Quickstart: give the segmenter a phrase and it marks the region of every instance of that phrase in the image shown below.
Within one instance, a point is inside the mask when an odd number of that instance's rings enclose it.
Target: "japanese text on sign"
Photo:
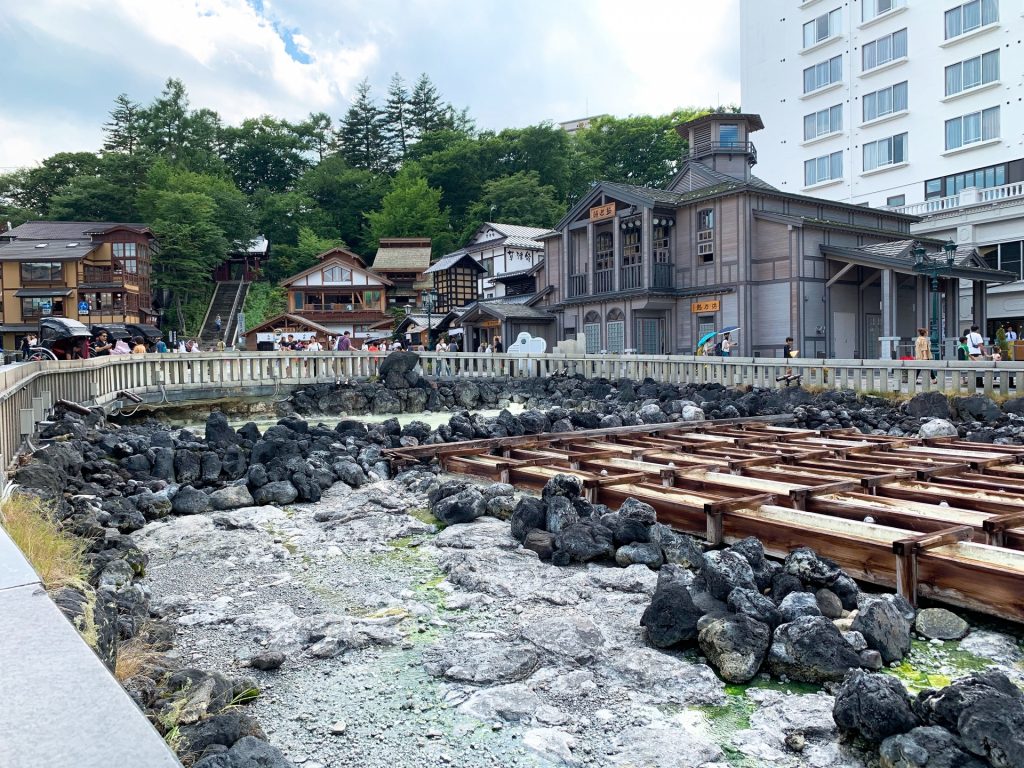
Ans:
[[[691,302],[691,313],[711,313],[720,311],[720,300],[704,300],[706,301]]]
[[[589,212],[589,217],[591,222],[599,221],[615,217],[615,203],[608,203],[608,204],[592,207]]]

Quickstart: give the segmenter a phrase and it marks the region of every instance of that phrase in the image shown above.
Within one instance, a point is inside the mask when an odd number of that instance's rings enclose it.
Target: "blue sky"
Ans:
[[[357,84],[366,77],[381,98],[394,71],[411,81],[426,71],[448,101],[468,107],[480,127],[497,129],[598,114],[662,113],[681,106],[739,102],[738,0],[518,0],[514,3],[487,0],[127,0],[6,0],[0,22],[4,51],[0,80],[4,85],[4,107],[0,112],[0,171],[35,164],[57,150],[98,150],[102,125],[115,97],[123,91],[144,104],[154,99],[168,76],[180,77],[187,86],[193,105],[216,109],[228,123],[267,113],[297,121],[312,111],[325,111],[336,119],[343,115]]]

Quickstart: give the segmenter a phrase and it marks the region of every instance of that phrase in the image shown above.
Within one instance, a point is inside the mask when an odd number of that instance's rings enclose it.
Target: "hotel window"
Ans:
[[[841,31],[841,9],[835,9],[803,25],[803,47],[808,48],[833,36],[838,35]]]
[[[894,207],[898,207],[906,205],[906,198],[905,194],[902,194],[894,196],[890,196],[886,198],[886,206],[891,208]]]
[[[840,81],[842,76],[842,55],[838,55],[803,70],[804,84],[804,93],[806,94]]]
[[[905,81],[883,89],[865,94],[862,99],[863,122],[867,122],[887,115],[904,111],[908,109],[908,85]]]
[[[907,162],[907,132],[898,135],[863,144],[863,171],[870,171],[882,167]]]
[[[823,136],[842,131],[842,104],[804,116],[804,140],[811,140]]]
[[[989,188],[1015,182],[1013,176],[1008,176],[1009,163],[1002,163],[965,172],[925,181],[925,199],[954,196],[967,187]],[[1023,175],[1018,172],[1015,176]]]
[[[622,354],[625,348],[624,333],[624,315],[622,311],[618,309],[613,309],[608,313],[606,326],[607,332],[607,351],[612,354]]]
[[[805,161],[805,186],[810,186],[828,181],[841,179],[843,175],[843,153],[841,150],[831,154]]]
[[[901,29],[889,35],[884,36],[862,46],[862,71],[867,71],[907,56],[907,29]]]
[[[595,312],[588,312],[584,320],[583,330],[585,336],[586,354],[595,354],[601,351],[601,329],[600,316]]]
[[[983,26],[999,21],[998,8],[998,0],[974,0],[945,11],[945,39],[948,40],[967,33]]]
[[[888,12],[905,5],[906,0],[864,0],[862,8],[862,21],[866,22]]]
[[[997,49],[946,67],[945,72],[945,95],[950,96],[975,87],[998,81],[1000,76],[999,50]]]
[[[64,284],[63,267],[62,262],[22,262],[20,265],[21,281],[23,285],[31,283],[38,284]]]
[[[980,142],[998,138],[1000,134],[1000,108],[996,106],[982,111],[972,113],[945,121],[945,147],[947,151]]]
[[[697,255],[699,264],[708,264],[714,262],[714,208],[698,210],[697,217]]]

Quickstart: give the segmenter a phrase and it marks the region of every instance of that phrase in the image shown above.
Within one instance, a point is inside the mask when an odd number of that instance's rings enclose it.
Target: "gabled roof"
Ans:
[[[422,272],[430,266],[431,250],[431,242],[429,238],[382,238],[379,242],[379,246],[372,265],[376,271],[407,271]]]
[[[275,329],[275,326],[287,325],[305,327],[313,331],[327,335],[334,332],[324,326],[296,314],[284,313],[272,318],[252,328],[245,332],[246,336],[259,332],[263,332]]]
[[[725,121],[746,122],[750,132],[762,130],[764,126],[761,116],[755,113],[734,113],[711,112],[674,126],[678,134],[686,138],[690,128],[710,122],[720,122]]]
[[[23,240],[72,240],[79,239],[88,240],[93,234],[101,234],[118,229],[128,229],[135,232],[152,234],[148,225],[143,223],[97,222],[42,221],[37,220],[26,222],[2,234],[1,238],[15,238]]]
[[[473,250],[496,246],[503,243],[510,246],[531,249],[542,249],[543,245],[535,239],[549,230],[542,228],[496,222],[485,222],[475,231],[466,248]],[[498,236],[480,240],[476,240],[488,230],[493,230]]]
[[[232,251],[233,254],[245,254],[257,256],[266,256],[269,250],[270,242],[262,235],[258,235],[255,239],[251,240],[247,245],[243,246],[236,244],[236,246]]]
[[[552,322],[556,319],[551,313],[531,305],[527,302],[541,297],[538,294],[521,297],[506,297],[517,299],[523,298],[528,301],[508,301],[501,299],[481,301],[468,305],[460,320],[460,324],[473,319],[478,316],[484,315],[501,320],[510,319],[522,319],[543,322]]]
[[[503,282],[525,277],[536,275],[544,265],[543,259],[539,259],[537,263],[530,267],[524,269],[508,272],[493,277],[496,282]]]
[[[316,258],[321,261],[329,257],[341,257],[349,259],[356,262],[359,267],[366,268],[366,262],[361,256],[346,248],[340,246],[332,248],[317,255]]]
[[[282,280],[279,284],[285,288],[301,278],[329,267],[335,265],[356,271],[367,275],[378,281],[385,286],[390,286],[394,284],[388,279],[372,270],[355,265],[348,261],[336,256],[332,256],[305,270]],[[368,289],[374,286],[367,286]]]
[[[444,271],[465,262],[467,266],[470,265],[479,272],[486,271],[484,267],[474,259],[463,249],[444,256],[424,271],[426,275]]]

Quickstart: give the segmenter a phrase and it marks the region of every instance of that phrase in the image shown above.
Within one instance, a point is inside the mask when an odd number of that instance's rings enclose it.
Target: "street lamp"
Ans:
[[[915,271],[923,273],[930,276],[930,287],[932,295],[932,305],[930,325],[930,334],[933,357],[939,359],[941,346],[940,329],[941,317],[939,305],[939,272],[944,268],[951,272],[955,262],[956,246],[950,239],[943,247],[946,257],[945,266],[937,258],[929,258],[925,249],[920,243],[916,243],[912,251]]]

